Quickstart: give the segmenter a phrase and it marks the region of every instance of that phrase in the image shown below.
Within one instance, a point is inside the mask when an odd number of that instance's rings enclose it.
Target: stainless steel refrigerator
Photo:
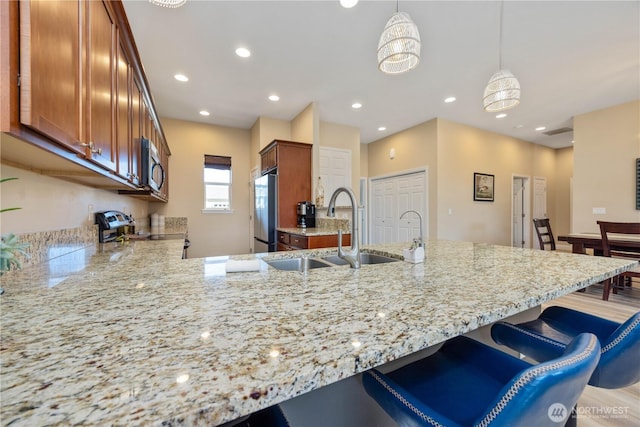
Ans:
[[[277,194],[277,175],[269,174],[260,177],[255,180],[255,205],[254,228],[254,250],[256,253],[276,251]]]

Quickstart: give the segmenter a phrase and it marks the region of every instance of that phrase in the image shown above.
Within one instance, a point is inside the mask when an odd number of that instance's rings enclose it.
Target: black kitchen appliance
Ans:
[[[301,228],[316,228],[316,212],[315,205],[308,201],[302,201],[297,203],[297,226]]]
[[[117,211],[104,211],[95,213],[95,222],[99,227],[99,242],[102,243],[108,242],[114,240],[119,236],[125,234],[135,234],[133,219],[124,213]]]
[[[156,191],[160,190],[164,184],[165,178],[165,172],[161,162],[160,154],[154,143],[150,140],[143,137],[141,139],[141,178],[140,176],[141,185]]]

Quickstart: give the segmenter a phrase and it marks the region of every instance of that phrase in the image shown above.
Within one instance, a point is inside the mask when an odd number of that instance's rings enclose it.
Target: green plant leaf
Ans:
[[[8,211],[18,210],[22,208],[19,207],[11,207],[13,208],[8,208],[0,209],[0,213]]]

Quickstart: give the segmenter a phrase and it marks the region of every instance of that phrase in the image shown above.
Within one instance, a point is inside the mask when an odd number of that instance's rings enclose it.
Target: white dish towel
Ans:
[[[226,262],[225,269],[227,273],[236,272],[246,272],[259,271],[261,263],[257,258],[252,260],[229,260]]]

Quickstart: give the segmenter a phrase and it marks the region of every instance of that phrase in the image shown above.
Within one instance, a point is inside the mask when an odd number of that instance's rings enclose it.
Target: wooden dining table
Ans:
[[[603,252],[602,247],[602,236],[598,233],[575,233],[571,234],[558,236],[558,241],[563,241],[572,245],[572,253],[585,254],[587,249],[593,249],[595,255],[601,256]],[[610,234],[609,241],[610,247],[612,248],[635,252],[640,252],[640,238],[630,236],[626,236],[619,238],[612,238]]]

